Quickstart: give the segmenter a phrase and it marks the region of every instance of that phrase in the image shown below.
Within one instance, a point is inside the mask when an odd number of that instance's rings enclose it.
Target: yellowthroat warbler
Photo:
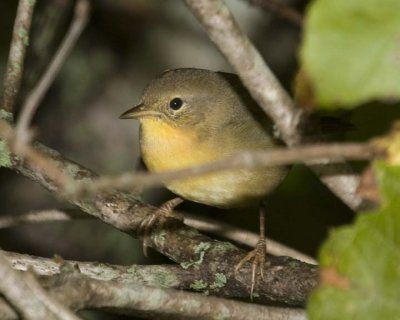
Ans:
[[[243,151],[265,150],[274,146],[278,142],[273,138],[271,122],[251,98],[236,75],[199,69],[187,68],[166,71],[159,77],[151,81],[145,90],[140,104],[122,114],[123,119],[134,118],[140,121],[140,146],[143,160],[150,171],[155,172],[186,168],[204,164],[216,160],[220,160]],[[266,196],[281,182],[288,170],[282,166],[260,168],[227,170],[191,178],[187,178],[164,183],[167,188],[184,199],[222,208],[230,208],[258,206]],[[260,210],[260,239],[258,247],[238,264],[239,268],[246,261],[253,260],[253,290],[256,264],[262,267],[265,257],[264,222],[264,210]]]

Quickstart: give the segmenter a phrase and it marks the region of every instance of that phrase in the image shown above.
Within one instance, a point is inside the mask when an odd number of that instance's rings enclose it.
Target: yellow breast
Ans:
[[[211,161],[217,158],[215,152],[206,144],[200,143],[193,132],[188,132],[172,126],[165,122],[155,118],[146,118],[141,121],[141,150],[143,159],[150,170],[156,172],[183,168],[203,164]]]
[[[257,199],[261,198],[279,183],[283,176],[280,172],[272,171],[267,168],[253,170],[227,170],[220,172],[207,174],[197,177],[178,180],[166,183],[167,188],[186,199],[219,207],[238,207],[256,203]],[[172,126],[165,122],[155,118],[141,119],[141,150],[143,159],[150,171],[157,172],[185,168],[202,164],[227,157],[231,152],[224,150],[223,145],[209,144],[199,141],[198,137],[192,132],[187,132]]]

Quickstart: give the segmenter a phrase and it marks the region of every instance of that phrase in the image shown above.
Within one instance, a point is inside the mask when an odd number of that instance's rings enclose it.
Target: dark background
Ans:
[[[227,71],[233,71],[210,41],[181,1],[143,0],[130,1],[116,0],[92,0],[92,14],[90,23],[67,61],[36,115],[33,123],[38,130],[38,139],[68,157],[102,174],[116,174],[135,169],[139,160],[137,128],[137,122],[117,119],[121,113],[138,102],[143,88],[149,80],[167,69],[182,67],[193,67]],[[325,188],[309,170],[301,165],[295,165],[284,182],[269,198],[267,204],[267,236],[314,256],[331,228],[353,221],[353,213]],[[75,220],[77,221],[27,225],[0,231],[0,245],[3,249],[49,257],[59,253],[64,259],[93,260],[122,264],[138,263],[143,264],[158,263],[164,259],[152,251],[149,258],[142,257],[141,243],[99,221],[93,220]],[[297,54],[301,39],[301,28],[269,14],[244,0],[226,1],[241,26],[253,41],[284,86],[290,91],[298,68]],[[38,0],[33,21],[32,37],[26,62],[21,101],[39,77],[66,31],[72,15],[73,1],[61,0]],[[70,207],[51,196],[43,188],[7,169],[0,169],[0,215],[17,215],[32,210]],[[383,109],[368,104],[350,112],[340,114],[356,127],[345,135],[348,140],[359,140],[386,131],[392,118],[400,113],[393,107],[387,106]],[[246,229],[258,231],[258,217],[256,209],[226,211],[186,202],[180,208],[226,221]],[[0,76],[4,74],[17,0],[1,0],[0,5]],[[154,205],[173,197],[165,189],[146,190],[145,199]],[[306,1],[290,1],[291,5],[301,12],[306,5]],[[86,313],[87,318],[97,318],[100,314]]]

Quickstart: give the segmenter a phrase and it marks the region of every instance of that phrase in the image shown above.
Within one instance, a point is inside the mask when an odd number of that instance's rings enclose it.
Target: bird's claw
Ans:
[[[140,224],[138,230],[139,234],[143,236],[143,251],[146,257],[147,255],[147,250],[149,241],[148,238],[151,233],[156,230],[162,229],[166,223],[169,219],[173,219],[183,221],[183,217],[173,212],[174,208],[180,204],[184,201],[182,198],[177,197],[166,202],[149,214]]]
[[[253,300],[254,289],[255,287],[257,269],[259,270],[260,274],[262,280],[264,280],[264,269],[266,261],[266,244],[265,239],[260,239],[257,244],[255,249],[251,251],[236,265],[235,270],[235,274],[239,272],[239,271],[247,261],[252,263],[252,273],[251,284],[250,299]]]

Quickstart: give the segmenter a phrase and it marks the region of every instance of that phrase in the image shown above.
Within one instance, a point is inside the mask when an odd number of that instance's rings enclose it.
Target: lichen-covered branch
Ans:
[[[13,109],[21,83],[26,49],[29,43],[29,36],[33,12],[36,0],[20,0],[14,25],[12,39],[4,81],[4,89],[1,108],[11,113]]]
[[[290,320],[305,319],[304,310],[268,307],[230,300],[175,290],[148,287],[141,285],[126,285],[109,281],[92,280],[80,275],[61,275],[61,279],[57,279],[49,283],[52,292],[58,300],[68,304],[75,309],[89,308],[104,309],[127,315],[137,315],[148,318],[181,319],[258,319],[263,320],[281,319]]]
[[[260,54],[248,38],[240,29],[231,13],[222,0],[185,0],[186,4],[202,25],[211,39],[233,67],[252,96],[260,106],[272,119],[279,130],[282,137],[288,146],[292,147],[302,142],[301,126],[305,116],[302,110],[294,105],[293,101],[281,85],[265,62]],[[356,192],[359,181],[359,177],[352,173],[347,164],[334,164],[324,163],[324,165],[314,166],[314,164],[310,166],[326,185],[345,203],[354,210],[360,210],[366,205]]]
[[[28,273],[20,273],[13,269],[6,258],[0,252],[0,293],[7,299],[23,318],[28,320],[43,319],[79,320],[75,315],[56,300],[49,296],[47,292],[41,287],[32,274]]]
[[[268,307],[214,297],[209,297],[201,294],[189,293],[178,290],[155,288],[133,283],[124,283],[92,279],[81,274],[77,268],[73,269],[67,263],[60,274],[40,278],[41,283],[54,299],[76,311],[84,309],[102,309],[121,314],[146,318],[169,319],[249,319],[263,319],[302,320],[306,318],[303,310],[286,308]],[[0,313],[3,319],[15,319],[15,314],[0,300]]]
[[[102,280],[107,281],[111,280],[118,283],[129,284],[141,284],[161,288],[170,288],[200,292],[227,298],[248,298],[241,287],[234,279],[228,277],[224,270],[213,264],[207,266],[205,262],[206,255],[200,252],[200,257],[203,255],[203,261],[199,260],[181,264],[181,266],[175,265],[155,265],[143,266],[139,265],[123,266],[114,265],[96,262],[87,262],[67,261],[66,263],[77,266],[82,274],[92,279]],[[61,273],[62,265],[65,261],[58,259],[51,259],[3,251],[4,255],[16,270],[23,271],[31,269],[37,274],[41,276],[51,276]],[[300,285],[303,285],[301,281],[295,279],[302,275],[295,268],[306,268],[306,264],[297,264],[296,260],[282,257],[281,258],[271,257],[270,261],[274,264],[268,269],[269,273],[267,281],[271,286],[275,290],[281,289],[285,290],[279,280],[282,277],[288,277]],[[285,265],[291,263],[293,264],[292,268],[283,268],[287,270],[280,270],[282,262]],[[311,267],[309,271],[314,272],[315,268]],[[258,294],[263,295],[262,289]],[[273,284],[277,279],[278,283]],[[223,264],[221,267],[227,268]]]

